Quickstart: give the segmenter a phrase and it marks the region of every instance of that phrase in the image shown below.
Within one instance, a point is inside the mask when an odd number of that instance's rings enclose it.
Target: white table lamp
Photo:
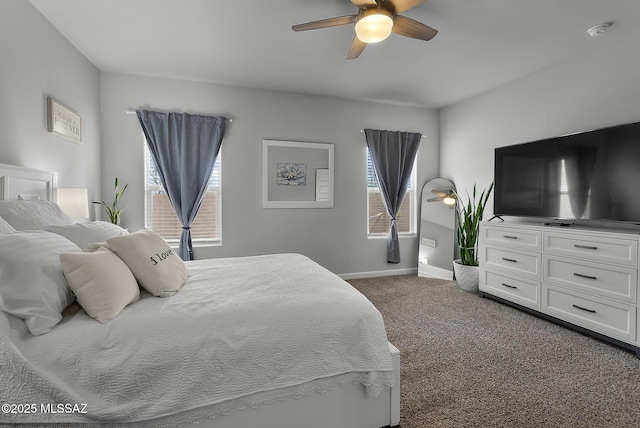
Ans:
[[[57,188],[57,202],[63,212],[74,220],[87,221],[89,220],[88,198],[88,193],[86,188]]]

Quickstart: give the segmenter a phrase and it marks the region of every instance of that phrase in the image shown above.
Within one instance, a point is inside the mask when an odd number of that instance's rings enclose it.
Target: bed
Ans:
[[[382,317],[375,307],[349,284],[300,253],[190,261],[183,264],[188,275],[181,286],[164,297],[144,287],[116,313],[99,322],[90,305],[67,304],[66,298],[80,300],[84,289],[74,289],[76,296],[59,283],[72,278],[55,263],[68,257],[91,258],[87,250],[101,248],[101,261],[109,252],[95,243],[106,239],[112,257],[127,262],[116,243],[129,242],[142,230],[130,233],[99,221],[77,226],[56,211],[56,173],[0,164],[0,219],[0,243],[0,318],[0,424],[86,426],[174,427],[196,425],[200,427],[297,427],[374,428],[399,425],[399,351],[387,341]],[[38,306],[60,299],[65,315],[32,317],[32,307],[27,311],[12,310],[37,294]],[[30,205],[47,207],[32,223],[21,209]],[[28,284],[11,294],[16,275]],[[159,260],[170,257],[170,250],[155,253]],[[57,294],[52,293],[48,280],[57,281]],[[135,268],[128,264],[139,283]]]

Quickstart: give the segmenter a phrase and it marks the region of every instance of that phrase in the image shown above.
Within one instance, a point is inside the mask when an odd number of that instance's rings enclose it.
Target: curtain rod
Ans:
[[[136,114],[136,110],[132,109],[128,109],[126,112],[126,114]],[[234,121],[230,118],[227,118],[228,122],[232,123]]]
[[[424,139],[428,138],[426,136],[421,134],[421,138],[426,138]],[[364,133],[364,129],[362,129],[361,128],[360,133]]]

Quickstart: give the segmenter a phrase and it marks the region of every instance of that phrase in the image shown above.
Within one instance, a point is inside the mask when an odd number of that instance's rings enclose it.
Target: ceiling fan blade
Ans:
[[[356,19],[356,15],[350,15],[346,16],[343,16],[325,19],[301,24],[293,25],[292,28],[293,31],[302,31],[318,29],[331,27],[345,25],[354,23]]]
[[[377,6],[377,2],[374,0],[351,0],[352,3],[356,6],[360,8],[360,7],[371,6]]]
[[[441,201],[445,198],[441,197],[437,197],[433,198],[427,199],[427,202],[436,202]]]
[[[428,0],[386,0],[392,4],[394,8],[396,13],[400,13],[415,7],[423,3]]]
[[[432,39],[438,32],[438,31],[426,25],[407,17],[398,15],[394,17],[394,23],[392,31],[397,34],[408,37],[427,41]]]
[[[432,188],[431,193],[438,195],[438,196],[443,197],[447,195],[448,193],[448,192],[435,189],[433,189]]]
[[[367,43],[360,41],[356,35],[348,52],[347,59],[357,59],[366,47]]]

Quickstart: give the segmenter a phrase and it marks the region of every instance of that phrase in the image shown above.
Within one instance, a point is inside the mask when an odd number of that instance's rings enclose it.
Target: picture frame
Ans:
[[[277,183],[279,185],[298,186],[302,186],[306,185],[306,165],[298,163],[276,163]]]
[[[81,116],[68,107],[51,97],[48,97],[48,113],[47,118],[48,132],[50,132],[57,136],[77,144],[82,144],[82,131]]]
[[[334,208],[334,145],[327,143],[316,143],[273,140],[263,140],[263,159],[262,208]],[[319,176],[317,170],[323,171]]]

